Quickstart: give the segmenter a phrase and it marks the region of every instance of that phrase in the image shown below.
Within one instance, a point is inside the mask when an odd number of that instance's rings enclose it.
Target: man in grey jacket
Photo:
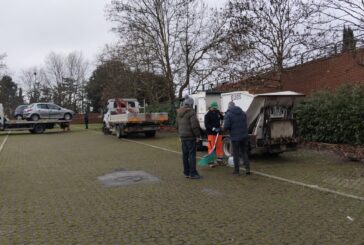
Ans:
[[[200,134],[200,127],[195,112],[192,107],[193,107],[193,99],[189,97],[186,97],[181,108],[177,112],[177,116],[176,120],[178,133],[180,137],[182,145],[183,160],[184,174],[186,178],[197,179],[203,178],[199,174],[196,169],[196,144],[199,140]]]
[[[240,156],[242,156],[246,171],[246,174],[249,175],[251,174],[250,169],[250,163],[248,157],[248,145],[249,141],[247,124],[247,120],[245,112],[239,107],[235,106],[234,102],[230,101],[228,107],[228,109],[225,115],[223,127],[224,127],[224,130],[230,130],[230,138],[232,143],[233,153],[234,166],[234,170],[233,175],[239,175],[239,164]]]

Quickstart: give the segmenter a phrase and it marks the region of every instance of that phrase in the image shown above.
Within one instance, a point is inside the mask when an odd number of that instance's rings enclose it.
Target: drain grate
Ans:
[[[103,176],[99,176],[98,179],[101,183],[108,187],[119,186],[125,186],[134,184],[156,182],[161,181],[156,177],[144,171],[117,171],[105,175]]]

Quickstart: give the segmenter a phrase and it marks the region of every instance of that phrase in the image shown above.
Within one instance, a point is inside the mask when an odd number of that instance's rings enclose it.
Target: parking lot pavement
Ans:
[[[235,177],[229,175],[231,168],[223,167],[211,169],[200,169],[200,173],[205,177],[201,180],[189,180],[184,178],[182,173],[180,155],[172,151],[166,151],[148,146],[103,135],[91,130],[75,130],[68,133],[48,133],[41,135],[24,134],[20,133],[10,135],[0,155],[0,244],[142,244],[320,244],[363,244],[364,238],[364,202],[314,190],[256,175]],[[98,177],[125,171],[148,174],[159,181],[138,183],[136,179],[133,184],[113,187],[105,186]],[[154,139],[135,138],[136,141],[161,147],[171,147],[174,151],[178,145],[178,139],[161,134]],[[283,164],[276,159],[273,164],[285,174],[284,166],[292,170],[294,176],[301,176],[286,161],[286,157]],[[264,161],[255,165],[260,170],[268,170],[273,167]],[[5,136],[0,134],[0,145]],[[253,159],[253,163],[261,161]]]

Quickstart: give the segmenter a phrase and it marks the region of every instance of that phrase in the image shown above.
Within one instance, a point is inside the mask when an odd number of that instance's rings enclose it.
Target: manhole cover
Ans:
[[[156,182],[160,179],[144,171],[117,171],[119,172],[114,172],[101,176],[98,177],[98,180],[106,186],[110,187],[115,186],[123,186],[141,183]]]

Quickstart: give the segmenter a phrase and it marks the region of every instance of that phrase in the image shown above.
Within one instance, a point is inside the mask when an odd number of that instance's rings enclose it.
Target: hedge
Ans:
[[[168,122],[164,123],[167,125],[171,125],[171,126],[175,125],[176,112],[177,108],[172,104],[169,102],[162,102],[164,103],[160,103],[152,104],[148,105],[146,109],[147,112],[168,112],[168,118],[169,118]]]
[[[336,92],[323,91],[317,92],[310,96],[302,103],[295,108],[295,114],[298,125],[298,131],[300,135],[304,140],[328,143],[359,145],[364,145],[364,85],[345,85],[337,89]]]

